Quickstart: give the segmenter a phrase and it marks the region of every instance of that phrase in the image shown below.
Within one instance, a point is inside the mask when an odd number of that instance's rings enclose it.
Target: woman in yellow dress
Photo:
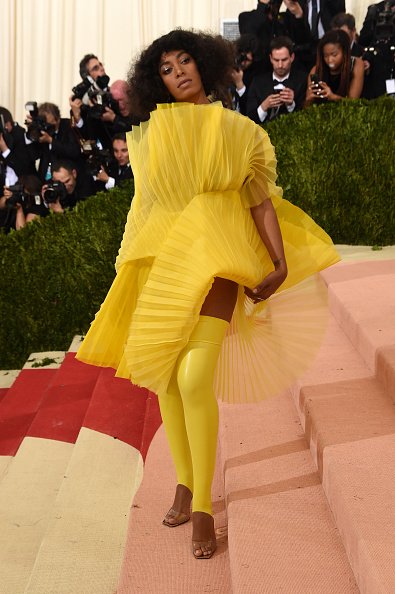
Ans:
[[[153,42],[133,66],[129,80],[133,112],[145,121],[127,136],[135,183],[135,193],[116,265],[116,278],[77,355],[79,359],[97,365],[114,367],[119,375],[158,394],[161,413],[177,475],[175,499],[162,523],[172,528],[189,520],[192,501],[193,553],[196,559],[210,559],[216,548],[211,498],[211,486],[215,467],[218,424],[218,406],[216,396],[228,402],[256,401],[280,392],[304,369],[309,352],[300,339],[301,327],[313,334],[322,313],[322,288],[315,284],[292,290],[294,285],[339,260],[330,238],[304,212],[282,199],[282,190],[276,186],[275,155],[266,133],[249,119],[223,107],[219,101],[210,103],[208,95],[220,96],[228,84],[234,58],[226,41],[206,34],[175,30]],[[281,293],[269,299],[281,287]]]

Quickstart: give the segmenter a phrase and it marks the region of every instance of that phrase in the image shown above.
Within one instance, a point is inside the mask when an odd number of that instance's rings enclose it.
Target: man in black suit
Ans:
[[[357,35],[356,28],[355,19],[353,15],[348,13],[339,13],[332,19],[331,26],[332,29],[340,29],[346,32],[350,38],[351,55],[355,57],[362,57],[364,54],[364,47],[359,44],[357,40]]]
[[[388,92],[392,92],[395,67],[395,53],[393,49],[395,45],[395,0],[386,0],[369,6],[367,12],[360,34],[359,41],[367,50],[364,57],[370,62],[370,70],[365,78],[364,97],[371,99],[375,98]]]
[[[272,120],[280,115],[290,113],[302,107],[306,91],[307,78],[305,73],[292,67],[295,56],[292,41],[286,37],[277,37],[271,42],[270,51],[270,60],[274,71],[255,77],[248,91],[247,106],[247,115],[258,124]]]
[[[52,181],[57,182],[61,182],[61,195],[55,200],[46,200],[48,208],[54,212],[62,213],[67,209],[72,209],[79,202],[84,200],[88,197],[94,195],[96,190],[94,185],[93,178],[84,172],[77,170],[72,162],[65,159],[61,159],[52,163]],[[46,183],[42,189],[43,197],[48,187]]]
[[[122,181],[133,178],[133,175],[129,160],[129,157],[125,133],[118,133],[113,137],[112,144],[112,148],[114,157],[114,161],[110,165],[107,172],[103,167],[95,178],[104,184],[104,188],[98,188],[108,190],[121,183]]]
[[[303,11],[304,17],[308,23],[311,35],[315,39],[320,39],[331,27],[331,21],[340,12],[345,12],[345,0],[299,0],[299,3]]]
[[[0,150],[2,158],[6,166],[11,167],[15,172],[18,177],[22,175],[36,174],[34,161],[29,154],[25,141],[25,129],[14,122],[13,118],[9,110],[0,106],[0,116],[1,120],[0,133]]]
[[[254,34],[258,39],[263,51],[263,63],[267,70],[271,68],[269,60],[270,44],[273,38],[280,36],[286,36],[290,38],[297,47],[311,41],[307,20],[303,19],[304,14],[299,2],[292,0],[283,0],[283,4],[287,7],[285,12],[279,12],[282,4],[282,0],[264,0],[259,0],[255,10],[243,12],[239,14],[239,29],[241,35],[248,34]]]
[[[255,76],[266,71],[265,65],[263,59],[262,49],[260,45],[259,40],[254,34],[243,34],[233,42],[236,56],[235,67],[232,72],[233,85],[231,87],[233,108],[244,115],[246,115],[247,105],[247,91]]]
[[[71,127],[69,119],[60,117],[60,111],[57,105],[47,102],[38,105],[38,116],[44,119],[47,127],[47,131],[42,130],[32,135],[31,133],[32,125],[34,131],[34,122],[28,125],[27,142],[29,143],[28,147],[33,161],[39,159],[38,174],[43,184],[51,178],[51,164],[55,161],[61,159],[65,159],[73,161],[75,167],[79,168],[83,166],[80,145]],[[31,121],[31,116],[27,116],[27,121]],[[29,141],[29,136],[34,139]]]
[[[293,3],[292,13],[289,18],[294,21],[302,19],[305,25],[304,29],[298,28],[300,32],[297,39],[293,39],[296,44],[295,51],[303,67],[310,71],[311,67],[315,64],[317,43],[331,27],[331,21],[337,14],[345,12],[345,0],[299,0]],[[289,7],[287,12],[292,12]],[[287,5],[291,3],[287,0]]]

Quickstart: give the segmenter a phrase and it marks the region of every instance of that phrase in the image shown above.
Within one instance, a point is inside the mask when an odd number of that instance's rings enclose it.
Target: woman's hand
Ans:
[[[253,289],[245,288],[245,294],[252,299],[255,304],[267,299],[278,289],[285,280],[287,276],[287,267],[284,261],[281,260],[274,270],[267,275],[262,282]]]
[[[327,83],[320,81],[320,84],[319,82],[321,88],[320,97],[325,99],[329,101],[338,101],[343,99],[344,97],[341,96],[334,93],[333,92]]]
[[[317,97],[317,95],[315,91],[316,89],[316,85],[312,85],[314,84],[312,83],[307,86],[305,102],[305,107],[310,106],[314,101]]]
[[[323,81],[319,81],[320,88],[318,93],[317,91],[317,93],[321,99],[322,98],[329,100],[327,101],[333,101],[334,94],[328,84]]]

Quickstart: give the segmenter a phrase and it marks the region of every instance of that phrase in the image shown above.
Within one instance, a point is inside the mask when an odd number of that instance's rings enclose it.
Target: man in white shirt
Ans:
[[[307,78],[305,73],[292,67],[295,56],[292,41],[286,37],[277,37],[271,43],[270,50],[270,61],[273,69],[271,73],[265,73],[255,77],[248,91],[247,106],[247,116],[257,123],[263,123],[274,119],[280,115],[290,113],[302,107],[306,90]]]

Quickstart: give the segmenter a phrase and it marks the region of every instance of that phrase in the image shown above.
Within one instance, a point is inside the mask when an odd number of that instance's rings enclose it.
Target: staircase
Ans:
[[[31,369],[32,360],[21,372],[4,372],[0,378],[0,594],[166,594],[215,592],[219,594],[306,594],[347,593],[392,594],[395,590],[395,497],[395,259],[341,263],[321,274],[328,286],[331,316],[327,334],[313,367],[287,393],[256,405],[221,405],[217,470],[213,487],[214,512],[219,546],[216,555],[204,564],[193,559],[190,548],[191,523],[172,530],[160,524],[174,493],[175,478],[155,396],[114,376],[112,371],[84,365],[74,359],[78,338],[67,353],[32,355],[29,359],[53,358],[58,361],[49,367]]]
[[[7,594],[30,592],[48,593],[113,592],[117,583],[127,525],[126,519],[135,493],[141,481],[144,458],[153,435],[161,422],[155,398],[144,390],[135,387],[125,380],[114,378],[111,370],[84,365],[74,358],[79,339],[74,341],[68,353],[45,353],[32,355],[13,383],[7,389],[4,384],[14,373],[3,374],[2,399],[0,405],[0,523],[0,593]],[[32,364],[55,357],[56,363],[44,368],[32,368]]]

